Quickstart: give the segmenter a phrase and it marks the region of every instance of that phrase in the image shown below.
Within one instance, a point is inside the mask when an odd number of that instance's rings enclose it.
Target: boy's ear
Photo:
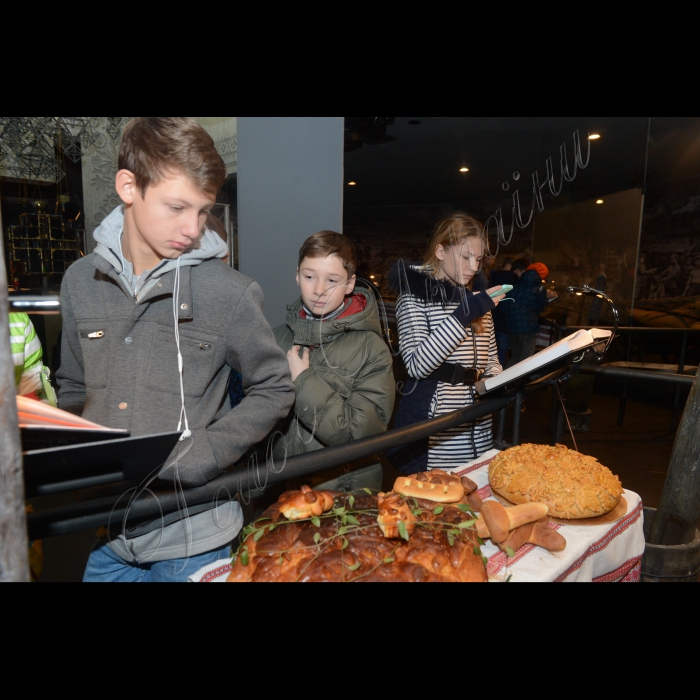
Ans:
[[[354,292],[356,285],[357,277],[355,274],[353,277],[349,279],[347,286],[346,296],[347,295],[351,294]]]
[[[135,176],[131,171],[125,170],[121,170],[117,173],[116,180],[116,189],[119,196],[125,205],[130,205],[134,202],[138,189]]]

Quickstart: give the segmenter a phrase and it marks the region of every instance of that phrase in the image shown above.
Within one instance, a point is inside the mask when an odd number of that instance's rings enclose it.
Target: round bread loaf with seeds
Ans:
[[[503,452],[490,465],[490,483],[493,491],[514,504],[542,503],[548,506],[550,517],[566,520],[579,520],[600,517],[612,512],[619,504],[624,490],[618,477],[592,457],[575,452],[562,445],[552,446],[526,444]]]

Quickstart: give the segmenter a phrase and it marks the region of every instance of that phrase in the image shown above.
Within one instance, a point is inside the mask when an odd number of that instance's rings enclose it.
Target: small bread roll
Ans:
[[[470,495],[478,491],[478,485],[470,479],[466,477],[462,477],[461,484],[464,489],[466,494]]]
[[[442,504],[450,504],[459,503],[463,500],[465,492],[460,479],[452,476],[440,470],[434,470],[427,473],[418,474],[410,477],[401,477],[396,481],[393,491],[405,497],[423,499]]]
[[[287,492],[280,498],[279,505],[279,510],[285,518],[291,521],[299,521],[311,519],[313,517],[319,517],[333,508],[335,501],[334,496],[329,492],[316,492],[307,486],[303,486],[300,492]]]
[[[483,504],[481,513],[489,533],[490,539],[499,544],[507,540],[511,529],[510,524],[510,519],[506,508],[497,501],[488,501]]]
[[[378,507],[379,513],[378,520],[378,524],[385,538],[390,539],[399,539],[401,536],[399,526],[402,521],[405,525],[408,536],[411,537],[415,530],[417,519],[407,502],[399,495],[395,493],[386,494],[380,493],[378,497]]]
[[[516,553],[524,546],[529,543],[529,541],[532,536],[534,527],[534,522],[519,528],[511,533],[509,537],[504,541],[497,544],[502,552],[507,553],[509,549]]]
[[[496,527],[496,537],[502,537],[505,524],[503,513],[505,511],[508,522],[509,533],[523,526],[547,518],[549,508],[543,504],[527,504],[506,509],[496,501],[489,501],[483,504],[481,511],[482,515],[477,522],[479,536],[483,539],[491,539],[498,544],[499,540],[493,537],[489,525]],[[489,512],[489,517],[487,521],[485,511]]]
[[[558,532],[548,527],[548,518],[535,524],[530,538],[529,543],[542,548],[550,552],[560,552],[565,550],[567,546],[566,539]]]
[[[475,492],[467,496],[467,500],[468,504],[473,511],[478,514],[482,512],[483,504],[483,499]]]
[[[553,530],[548,527],[548,519],[546,518],[535,523],[531,523],[523,526],[513,531],[505,542],[499,544],[499,548],[506,554],[509,549],[516,552],[525,545],[530,544],[540,547],[551,552],[560,552],[565,550],[567,545],[565,538],[559,533]]]
[[[510,529],[514,530],[524,525],[542,520],[548,517],[549,510],[547,505],[540,503],[531,503],[507,509],[508,514],[510,521]]]

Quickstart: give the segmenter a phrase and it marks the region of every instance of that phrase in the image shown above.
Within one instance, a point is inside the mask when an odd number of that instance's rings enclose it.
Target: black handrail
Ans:
[[[584,365],[580,370],[581,374],[593,375],[613,379],[638,380],[647,382],[662,383],[669,385],[691,387],[695,379],[695,375],[683,375],[649,371],[622,368],[605,366],[600,367]]]
[[[700,334],[700,329],[682,328],[666,328],[642,326],[626,326],[617,329],[618,337],[627,336],[627,360],[631,360],[632,338],[636,335],[656,335],[681,337],[677,375],[684,375],[687,360],[688,342],[689,336]],[[625,380],[621,397],[618,418],[618,427],[623,427],[625,419],[628,398],[627,393],[627,380],[634,377],[619,375]],[[671,424],[671,431],[674,432],[678,423],[681,401],[682,384],[677,382]],[[560,326],[555,323],[549,323],[553,333],[557,331],[560,339],[579,330],[588,330],[588,326]],[[610,326],[597,326],[598,328],[608,330]]]
[[[145,494],[128,510],[129,523],[160,518],[161,514],[176,513],[182,506],[183,495],[188,508],[215,502],[222,504],[239,493],[246,493],[263,485],[271,485],[363,459],[402,445],[414,443],[453,428],[470,423],[489,415],[498,413],[515,401],[515,395],[483,400],[474,406],[410,426],[353,442],[289,458],[284,465],[267,463],[255,468],[241,468],[228,472],[202,487],[188,490],[179,495],[173,492]],[[36,540],[112,525],[118,529],[127,514],[129,496],[119,495],[28,515],[29,539]],[[136,485],[124,484],[124,491]]]

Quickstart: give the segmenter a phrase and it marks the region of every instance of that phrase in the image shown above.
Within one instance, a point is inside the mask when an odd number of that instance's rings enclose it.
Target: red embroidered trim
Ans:
[[[511,559],[504,553],[500,552],[490,558],[487,571],[490,576],[496,575],[505,568],[511,568],[537,548],[533,545],[524,545],[517,553],[515,557]],[[563,526],[549,522],[548,528],[557,531]]]
[[[620,581],[620,583],[640,583],[642,574],[642,566],[641,561],[638,566],[633,569],[625,578]]]
[[[489,484],[478,491],[477,494],[482,500],[487,500],[493,498],[492,490]]]
[[[638,507],[624,519],[617,524],[603,539],[593,545],[584,556],[583,556],[566,572],[554,582],[559,583],[563,582],[570,576],[579,569],[588,558],[605,549],[610,545],[612,541],[622,534],[640,519],[643,512],[643,502]]]
[[[622,567],[618,568],[617,570],[593,580],[593,583],[610,583],[618,581],[623,582],[631,582],[626,580],[629,575],[634,572],[635,569],[639,569],[639,574],[637,577],[637,583],[640,577],[642,557],[638,557],[625,563]]]
[[[483,462],[471,467],[466,468],[458,472],[453,472],[457,476],[464,476],[478,470],[490,465],[496,458],[495,456],[487,461]]]
[[[214,570],[205,575],[199,583],[214,583],[218,579],[223,577],[224,575],[229,576],[232,571],[232,565],[229,564]]]

